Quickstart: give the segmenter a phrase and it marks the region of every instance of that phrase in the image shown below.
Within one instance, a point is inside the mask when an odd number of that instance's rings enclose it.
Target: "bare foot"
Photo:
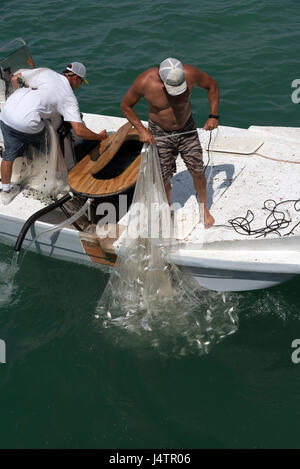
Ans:
[[[206,229],[210,228],[214,225],[215,221],[214,217],[212,216],[208,210],[207,208],[204,212],[204,224]]]

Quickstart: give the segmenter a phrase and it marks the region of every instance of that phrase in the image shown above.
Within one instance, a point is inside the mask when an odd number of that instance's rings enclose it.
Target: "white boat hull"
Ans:
[[[67,228],[48,236],[42,237],[32,244],[32,240],[42,233],[55,226],[53,224],[37,221],[30,229],[23,243],[23,248],[25,249],[29,247],[29,250],[36,253],[63,260],[72,261],[78,263],[86,263],[93,265],[92,261],[85,251],[80,239],[79,233],[73,229]],[[8,243],[13,247],[17,240],[19,234],[26,220],[20,219],[13,217],[4,217],[0,215],[0,239]]]
[[[296,274],[280,274],[264,272],[249,272],[226,269],[221,270],[201,268],[193,268],[185,267],[183,270],[184,274],[188,276],[192,276],[197,283],[202,287],[212,290],[221,292],[228,291],[248,291],[269,288],[284,283],[293,278]]]
[[[245,291],[262,289],[272,287],[285,282],[300,274],[300,237],[294,237],[287,239],[278,238],[272,240],[264,239],[253,241],[244,241],[213,243],[196,250],[188,249],[179,249],[170,254],[170,260],[180,267],[186,275],[194,277],[198,284],[206,288],[217,291]]]
[[[291,265],[265,264],[261,263],[255,266],[252,262],[244,263],[233,261],[222,262],[215,259],[200,259],[198,250],[194,258],[191,252],[189,258],[173,255],[172,259],[183,271],[187,277],[192,277],[201,287],[216,291],[247,291],[268,288],[286,282],[300,273],[300,265]],[[38,221],[30,230],[24,241],[23,247],[39,254],[66,261],[70,261],[95,267],[100,267],[87,254],[81,241],[79,233],[74,229],[66,228],[51,235],[46,235],[32,244],[32,240],[37,236],[55,225]],[[13,247],[25,221],[14,217],[0,216],[0,239],[8,243]]]

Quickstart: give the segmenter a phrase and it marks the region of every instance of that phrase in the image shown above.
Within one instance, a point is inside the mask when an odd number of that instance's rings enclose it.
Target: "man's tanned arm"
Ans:
[[[195,85],[198,86],[208,91],[208,98],[210,106],[210,114],[214,115],[218,115],[219,103],[219,89],[217,83],[214,79],[204,72],[194,67],[190,66]],[[213,118],[209,118],[205,124],[203,128],[206,130],[212,130],[218,127],[218,120]]]
[[[147,128],[145,128],[134,109],[133,108],[137,103],[144,95],[142,88],[143,82],[143,73],[135,80],[133,84],[127,92],[124,97],[121,104],[121,108],[123,113],[130,123],[135,127],[139,134],[140,140],[142,142],[151,145],[155,143],[153,136]]]
[[[101,131],[100,133],[96,133],[87,128],[83,123],[75,122],[71,122],[72,127],[77,136],[86,140],[92,140],[101,141],[109,137],[107,133],[106,130]]]

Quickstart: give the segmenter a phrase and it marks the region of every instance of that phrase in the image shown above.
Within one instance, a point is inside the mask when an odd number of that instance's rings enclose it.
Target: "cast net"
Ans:
[[[119,240],[119,255],[114,269],[111,274],[105,290],[97,306],[96,318],[103,320],[104,327],[113,329],[115,337],[117,327],[121,334],[117,341],[127,340],[124,330],[129,334],[131,344],[145,339],[161,351],[184,354],[190,349],[203,353],[208,352],[210,345],[235,332],[239,323],[231,300],[223,294],[202,289],[191,276],[185,277],[182,272],[171,260],[172,249],[176,248],[176,233],[161,174],[156,145],[144,147],[138,180],[136,186],[133,202],[127,215],[127,228]],[[131,333],[136,337],[131,341]]]
[[[44,121],[46,128],[45,137],[41,140],[41,144],[39,150],[30,145],[26,155],[15,160],[13,168],[12,182],[26,189],[32,190],[39,195],[46,196],[54,196],[68,190],[68,174],[67,169],[58,141],[56,133],[53,126],[49,120]]]
[[[68,171],[64,160],[55,129],[57,116],[54,116],[52,120],[44,120],[45,130],[44,136],[41,140],[39,149],[29,145],[28,150],[26,155],[15,160],[13,168],[12,182],[25,188],[33,191],[39,196],[54,196],[68,189],[67,178],[68,180]],[[25,94],[28,88],[33,87],[38,88],[39,82],[39,75],[48,69],[44,68],[32,69],[26,79],[22,78],[20,82]],[[19,73],[25,71],[25,69],[19,69],[14,73]]]

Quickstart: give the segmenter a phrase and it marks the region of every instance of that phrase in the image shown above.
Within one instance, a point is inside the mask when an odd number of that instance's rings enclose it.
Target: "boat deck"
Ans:
[[[227,127],[220,127],[219,134],[239,138],[260,137],[264,143],[256,152],[273,159],[268,159],[254,154],[248,155],[210,152],[210,162],[206,173],[209,180],[208,185],[208,205],[215,220],[216,226],[205,230],[205,243],[211,243],[225,241],[247,240],[256,239],[255,235],[240,234],[233,230],[218,225],[229,225],[228,221],[237,217],[245,217],[249,209],[252,211],[255,217],[251,225],[252,230],[265,227],[267,218],[270,213],[264,206],[265,201],[272,199],[277,203],[285,201],[300,199],[299,187],[300,177],[300,134],[299,129],[273,128],[251,127],[247,130]],[[197,203],[191,177],[185,167],[183,162],[179,157],[177,174],[173,177],[173,202],[179,202],[190,208],[196,207]],[[285,212],[286,218],[291,220],[289,226],[280,232],[282,236],[287,235],[300,220],[300,201],[296,207],[299,211],[295,210],[294,203],[282,204],[277,210]],[[203,227],[199,223],[186,240],[187,243],[196,243],[203,235]],[[199,130],[199,134],[202,145],[205,149],[208,141],[207,131]],[[291,236],[300,236],[300,222]],[[277,238],[279,234],[271,233],[267,236],[268,239]],[[203,151],[205,164],[208,162],[207,151]],[[268,203],[268,207],[272,208],[272,203]]]

